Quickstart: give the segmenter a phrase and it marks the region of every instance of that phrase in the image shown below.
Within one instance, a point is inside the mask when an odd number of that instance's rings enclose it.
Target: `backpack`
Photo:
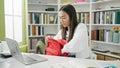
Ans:
[[[48,38],[48,40],[46,50],[46,55],[50,55],[59,56],[68,56],[68,53],[64,53],[62,54],[61,50],[63,47],[67,42],[67,41],[62,39],[56,40],[52,38]]]

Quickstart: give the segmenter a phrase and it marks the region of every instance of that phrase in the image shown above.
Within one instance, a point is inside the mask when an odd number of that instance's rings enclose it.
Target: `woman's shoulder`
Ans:
[[[86,25],[83,23],[79,23],[77,27],[79,29],[86,28]]]

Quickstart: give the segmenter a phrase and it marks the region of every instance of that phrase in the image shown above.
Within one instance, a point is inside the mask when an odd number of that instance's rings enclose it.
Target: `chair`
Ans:
[[[44,41],[39,40],[36,45],[36,53],[39,54],[45,54],[46,45],[42,42]]]
[[[97,59],[97,55],[93,53],[90,53],[90,59],[92,59],[96,60]]]
[[[53,38],[54,36],[54,34],[47,34],[46,36],[45,34],[45,39],[41,40],[38,41],[36,45],[36,53],[39,54],[45,54],[46,47],[47,39],[49,38]],[[44,41],[44,42],[43,43],[43,41]]]

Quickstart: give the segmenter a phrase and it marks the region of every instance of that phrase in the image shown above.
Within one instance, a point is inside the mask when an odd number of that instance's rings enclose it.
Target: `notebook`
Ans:
[[[22,63],[26,65],[32,64],[44,61],[47,61],[48,59],[44,57],[40,56],[36,54],[28,54],[30,55],[23,54],[21,53],[18,45],[17,41],[9,38],[6,38],[6,41],[11,54],[13,57],[14,58]]]

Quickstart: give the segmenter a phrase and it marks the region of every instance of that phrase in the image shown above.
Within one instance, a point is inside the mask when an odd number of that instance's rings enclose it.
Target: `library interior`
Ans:
[[[120,0],[0,0],[0,52],[0,68],[17,68],[15,67],[22,68],[41,68],[39,67],[46,68],[97,68],[120,68]],[[75,43],[79,42],[81,47],[85,48],[85,45],[80,44],[86,42],[87,43],[90,50],[90,58],[75,57],[78,51],[81,51],[81,54],[85,53],[85,51],[74,49],[78,47],[74,47],[73,47],[74,51],[72,53],[72,50],[64,53],[62,48],[67,49],[71,48],[72,47],[67,47],[67,44],[69,46],[73,40],[68,41],[71,36],[72,31],[69,31],[69,28],[64,28],[67,30],[65,34],[69,34],[63,37],[65,31],[63,26],[62,25],[65,18],[63,18],[61,23],[61,18],[59,13],[63,9],[65,5],[71,5],[75,8],[76,12],[76,16],[78,24],[81,23],[86,26],[87,32],[87,41],[82,39],[84,37],[79,36],[83,33],[79,33],[80,35],[75,37],[73,35],[72,39],[81,39],[82,40],[75,42],[77,41],[73,42]],[[47,58],[47,60],[42,62],[38,62],[34,64],[26,65],[27,64],[22,64],[21,55],[24,55],[31,56],[36,55],[38,57],[33,56],[37,59],[36,60],[40,59],[38,56],[42,57],[40,56]],[[61,31],[61,34],[62,38],[58,40],[55,40],[56,35],[60,35],[59,31]],[[68,37],[67,41],[65,41],[66,36]],[[74,22],[75,23],[74,21],[70,20],[70,23]],[[68,10],[69,13],[72,10]],[[69,14],[73,15],[73,12]],[[76,44],[72,46],[78,46]],[[76,33],[77,31],[77,27],[75,32]],[[72,29],[72,25],[70,28]],[[83,28],[79,29],[79,31]],[[82,48],[79,47],[81,50]],[[12,44],[11,46],[9,45]],[[19,66],[14,66],[17,65]]]

